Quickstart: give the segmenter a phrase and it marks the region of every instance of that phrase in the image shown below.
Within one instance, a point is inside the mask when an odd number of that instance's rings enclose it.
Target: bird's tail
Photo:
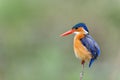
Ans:
[[[93,58],[92,58],[89,63],[89,67],[91,67],[92,63],[96,60]]]

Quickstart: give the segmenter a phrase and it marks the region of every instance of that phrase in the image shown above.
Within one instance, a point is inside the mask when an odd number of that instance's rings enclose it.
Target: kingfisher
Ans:
[[[89,33],[89,31],[85,23],[79,23],[75,25],[70,30],[60,35],[61,36],[66,36],[70,34],[75,33],[74,41],[72,42],[75,44],[73,44],[75,56],[79,59],[81,60],[81,66],[82,64],[84,68],[85,61],[86,62],[89,62],[89,66],[90,68],[93,63],[97,58],[100,54],[100,48],[96,41],[95,41]]]

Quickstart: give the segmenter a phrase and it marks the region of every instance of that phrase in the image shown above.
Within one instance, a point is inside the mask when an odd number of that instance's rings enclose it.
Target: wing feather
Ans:
[[[97,60],[97,58],[100,54],[100,49],[96,41],[88,34],[89,35],[87,35],[83,38],[81,40],[82,43],[88,50],[92,55],[93,56],[89,65],[89,67],[90,67],[92,63],[93,63],[96,58]]]

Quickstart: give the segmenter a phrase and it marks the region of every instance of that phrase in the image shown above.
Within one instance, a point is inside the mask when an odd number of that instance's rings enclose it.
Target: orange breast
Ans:
[[[87,61],[91,59],[92,57],[90,53],[86,48],[87,47],[84,47],[80,40],[80,39],[84,37],[84,35],[82,34],[77,34],[74,38],[74,50],[76,57],[81,59],[82,60]]]

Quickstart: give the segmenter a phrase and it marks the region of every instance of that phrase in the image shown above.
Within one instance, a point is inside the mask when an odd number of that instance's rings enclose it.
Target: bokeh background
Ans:
[[[70,29],[75,24],[79,22],[83,22],[87,24],[91,34],[101,47],[101,55],[90,69],[86,63],[85,67],[85,71],[84,80],[120,80],[120,41],[119,43],[120,35],[120,0],[0,0],[0,80],[79,80],[79,75],[81,68],[80,62],[75,56],[73,50],[73,35],[65,37],[59,37],[60,34]]]

